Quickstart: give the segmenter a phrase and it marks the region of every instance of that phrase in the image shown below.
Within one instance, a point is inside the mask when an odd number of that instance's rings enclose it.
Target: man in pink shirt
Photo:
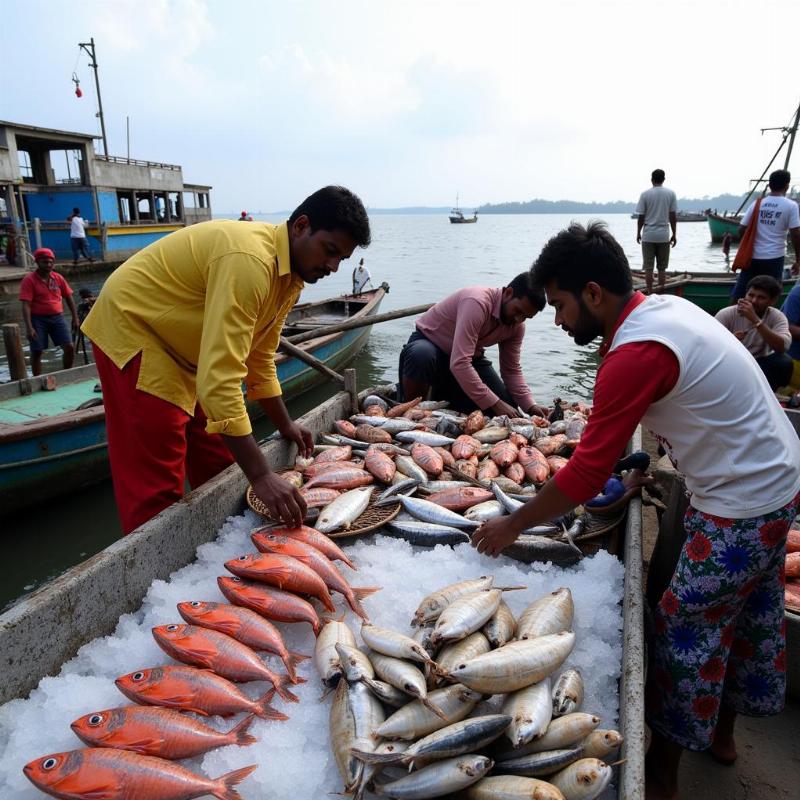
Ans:
[[[438,303],[419,318],[415,329],[401,353],[399,368],[400,389],[404,398],[426,397],[431,389],[434,399],[448,401],[458,411],[491,410],[494,414],[519,415],[517,407],[530,414],[544,414],[544,409],[537,405],[522,375],[520,353],[525,331],[525,321],[541,311],[545,303],[543,290],[532,288],[529,273],[525,272],[515,277],[508,286],[501,288],[475,286],[461,289]],[[499,377],[483,351],[494,344],[499,345],[500,371]]]
[[[32,371],[34,375],[40,375],[42,370],[41,362],[43,350],[48,346],[48,338],[52,339],[53,343],[62,347],[63,355],[63,368],[67,369],[72,366],[74,358],[74,349],[71,332],[64,318],[63,311],[63,298],[68,303],[72,317],[72,331],[77,330],[78,324],[77,310],[72,296],[73,292],[65,278],[54,270],[55,260],[53,251],[48,248],[38,248],[33,255],[38,268],[24,277],[21,283],[19,297],[22,304],[23,314],[30,346]]]

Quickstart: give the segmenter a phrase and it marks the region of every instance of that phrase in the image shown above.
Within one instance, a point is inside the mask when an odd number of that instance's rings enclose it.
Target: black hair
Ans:
[[[312,233],[320,229],[328,231],[343,230],[354,240],[357,246],[366,247],[372,242],[368,216],[365,208],[358,196],[342,186],[326,186],[306,198],[294,211],[288,221],[290,227],[300,215],[308,216]]]
[[[568,291],[577,297],[588,282],[594,282],[610,292],[622,296],[632,292],[632,279],[628,261],[621,246],[607,230],[605,223],[593,220],[587,227],[575,222],[550,239],[531,268],[531,279],[534,285],[543,288],[554,279],[559,290]]]
[[[531,281],[530,272],[526,271],[517,275],[507,286],[512,289],[512,297],[517,298],[526,297],[539,312],[545,307],[546,300],[543,288],[533,285]]]
[[[78,215],[80,214],[80,210],[79,207],[74,207],[73,210],[73,214]]]
[[[769,177],[769,189],[780,191],[786,189],[789,185],[791,181],[791,175],[789,171],[784,169],[780,169],[772,172]]]
[[[657,183],[663,183],[665,179],[665,174],[664,170],[660,169],[655,169],[651,174],[651,178],[652,182]]]
[[[768,294],[772,301],[781,294],[782,288],[778,281],[771,276],[762,274],[754,277],[747,284],[746,289],[748,290],[752,288],[761,290]]]
[[[83,298],[87,298],[93,296],[93,292],[89,289],[85,287],[81,287],[78,292],[79,296]]]

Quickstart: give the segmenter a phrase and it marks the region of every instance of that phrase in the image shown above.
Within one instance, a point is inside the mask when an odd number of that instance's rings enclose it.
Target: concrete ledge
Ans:
[[[164,579],[193,560],[198,546],[213,539],[227,517],[242,512],[247,481],[238,466],[234,465],[130,534],[21,600],[0,616],[0,703],[26,695],[46,676],[58,674],[63,663],[73,657],[81,646],[96,637],[112,633],[121,615],[138,609],[153,579]],[[300,419],[316,437],[332,428],[333,421],[349,413],[349,395],[339,393]],[[295,449],[282,440],[267,441],[262,448],[274,469],[292,463]]]

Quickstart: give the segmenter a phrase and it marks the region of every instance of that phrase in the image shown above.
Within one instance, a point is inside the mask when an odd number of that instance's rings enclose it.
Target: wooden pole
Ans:
[[[321,326],[309,331],[294,335],[281,340],[291,343],[296,344],[333,333],[365,327],[381,322],[424,313],[435,304],[429,303],[384,313],[325,326]]]
[[[28,378],[20,334],[19,324],[14,323],[2,324],[3,338],[9,365],[11,380],[24,380]]]
[[[344,370],[344,390],[350,395],[351,403],[351,414],[359,414],[358,398],[357,379],[356,370],[353,368],[348,368]]]
[[[345,384],[345,378],[341,375],[328,367],[321,361],[305,351],[297,347],[282,336],[281,335],[280,340],[279,348],[291,356],[295,357],[341,384]]]

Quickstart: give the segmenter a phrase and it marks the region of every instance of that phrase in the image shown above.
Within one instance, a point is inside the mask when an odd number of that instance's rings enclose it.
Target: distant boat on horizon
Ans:
[[[450,222],[454,224],[474,223],[478,221],[477,210],[473,211],[472,217],[466,217],[459,205],[459,197],[457,193],[456,203],[455,207],[451,210],[449,217]]]

